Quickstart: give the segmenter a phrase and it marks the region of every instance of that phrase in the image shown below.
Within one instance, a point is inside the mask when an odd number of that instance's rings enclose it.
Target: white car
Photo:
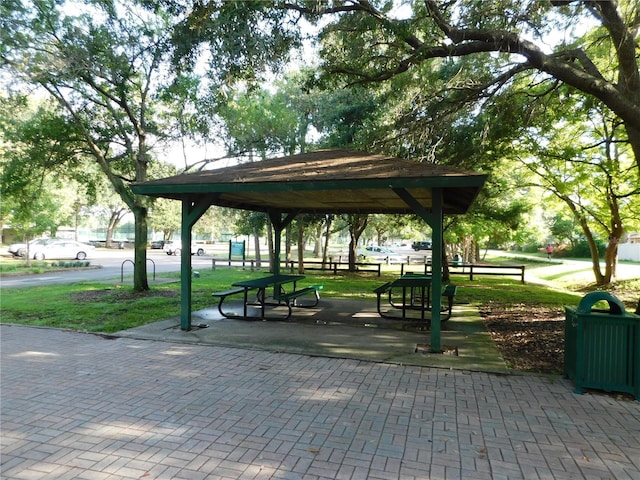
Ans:
[[[172,255],[179,256],[181,253],[181,242],[177,241],[166,241],[163,246],[163,251],[168,255]],[[191,254],[200,256],[206,254],[205,250],[202,245],[192,244],[191,247]]]
[[[15,243],[8,246],[8,252],[15,256],[20,257],[24,257],[27,252],[27,243]],[[38,238],[32,240],[28,242],[30,253],[32,253],[35,247],[41,246],[54,241],[59,240],[55,238]]]
[[[89,255],[89,253],[95,250],[94,246],[66,239],[58,239],[41,245],[30,246],[29,254],[32,258],[37,260],[54,259],[70,259],[85,260]]]
[[[365,247],[364,251],[359,251],[366,259],[373,260],[378,262],[401,263],[405,261],[406,257],[399,254],[385,247],[373,245]]]

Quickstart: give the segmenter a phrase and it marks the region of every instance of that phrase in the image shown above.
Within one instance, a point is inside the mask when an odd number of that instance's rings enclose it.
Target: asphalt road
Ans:
[[[99,268],[76,271],[60,271],[43,274],[11,276],[3,276],[0,280],[1,288],[24,287],[52,284],[72,283],[81,281],[104,280],[112,279],[118,281],[123,277],[130,280],[133,273],[133,249],[96,249],[94,254],[88,259],[92,265]],[[156,274],[180,270],[180,257],[166,255],[162,250],[148,250],[148,271],[149,279],[153,279],[154,267]],[[193,270],[211,268],[214,257],[218,259],[224,258],[228,255],[227,244],[218,244],[209,247],[206,254],[202,256],[192,256],[192,266]],[[585,269],[588,275],[592,263],[588,260],[563,260],[550,261],[549,268],[568,269],[578,270]],[[640,278],[640,264],[620,263],[618,267],[618,279]],[[400,254],[418,256],[430,253],[426,251],[415,252],[408,247],[393,249]],[[492,251],[496,256],[501,254],[516,258],[519,256],[511,252],[504,252]],[[524,258],[528,255],[520,255]]]
[[[119,281],[122,277],[130,279],[133,273],[133,249],[118,250],[96,249],[94,254],[88,259],[92,266],[99,267],[94,269],[67,271],[59,271],[43,274],[18,275],[3,276],[0,281],[1,288],[26,287],[50,284],[75,283],[81,281],[104,280],[113,279]],[[149,280],[153,278],[154,266],[156,274],[180,270],[180,257],[170,256],[160,250],[149,250],[147,255]],[[214,252],[218,259],[225,255],[217,251],[201,256],[192,256],[192,268],[211,268]]]
[[[75,283],[81,281],[107,280],[113,279],[118,281],[122,278],[132,280],[134,255],[132,249],[110,249],[98,248],[88,259],[92,265],[99,268],[76,271],[60,271],[43,274],[37,274],[10,276],[3,276],[0,280],[0,287],[5,288],[26,287],[53,284]],[[148,250],[147,254],[148,278],[152,281],[154,270],[156,274],[176,271],[180,271],[180,257],[170,256],[160,250]],[[228,255],[228,244],[223,243],[207,246],[207,253],[202,256],[192,256],[192,266],[193,270],[211,268],[213,259],[225,259]],[[427,255],[427,251],[413,252],[410,247],[404,247],[396,250],[403,255]],[[344,256],[348,256],[345,251]]]

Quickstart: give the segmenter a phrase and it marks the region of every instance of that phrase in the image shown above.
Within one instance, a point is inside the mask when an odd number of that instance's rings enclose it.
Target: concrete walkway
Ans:
[[[640,479],[640,403],[609,395],[572,393],[572,384],[562,379],[531,375],[508,375],[453,368],[442,368],[271,351],[179,341],[142,339],[140,335],[109,337],[51,329],[5,325],[0,327],[1,351],[1,479],[385,479]]]
[[[234,347],[338,358],[344,358],[409,365],[430,366],[500,373],[510,373],[475,308],[456,306],[452,318],[442,324],[441,345],[444,354],[430,354],[431,337],[416,313],[409,311],[407,321],[382,319],[371,301],[323,298],[317,308],[295,308],[293,321],[251,321],[222,318],[216,307],[192,312],[192,330],[185,332],[180,329],[180,319],[177,317],[131,329],[117,334],[122,337]],[[286,311],[268,311],[269,317],[276,318]],[[240,315],[242,309],[241,302],[230,301]]]

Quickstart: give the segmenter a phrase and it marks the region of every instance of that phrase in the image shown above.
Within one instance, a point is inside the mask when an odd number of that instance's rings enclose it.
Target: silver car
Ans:
[[[53,259],[72,259],[83,260],[87,258],[89,254],[95,250],[94,246],[70,240],[60,239],[41,245],[37,245],[30,249],[29,255],[34,259],[38,260]]]
[[[8,246],[8,252],[15,256],[20,257],[24,257],[27,253],[27,243],[15,243]],[[28,247],[31,254],[35,248],[60,239],[52,238],[38,238],[32,240],[28,242]]]
[[[163,246],[163,251],[168,255],[172,255],[179,256],[181,253],[181,241],[166,241]],[[206,253],[204,248],[201,245],[193,244],[191,246],[191,255],[196,255],[200,256]]]
[[[406,260],[406,256],[401,255],[385,247],[374,245],[365,247],[365,249],[362,253],[366,259],[371,260],[378,262],[402,263]]]

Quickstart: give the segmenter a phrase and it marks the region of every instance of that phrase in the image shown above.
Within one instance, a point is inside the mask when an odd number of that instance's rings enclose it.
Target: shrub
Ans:
[[[567,248],[566,252],[568,256],[579,258],[590,258],[591,254],[589,249],[589,245],[587,241],[583,239],[577,242],[571,247]],[[600,258],[603,258],[606,247],[606,243],[600,240],[596,240]]]

